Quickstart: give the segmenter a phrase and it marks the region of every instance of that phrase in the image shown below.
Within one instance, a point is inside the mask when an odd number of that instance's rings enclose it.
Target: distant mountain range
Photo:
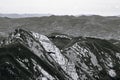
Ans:
[[[74,36],[78,36],[93,37],[97,38],[96,37],[108,39],[112,38],[113,39],[120,39],[120,17],[116,16],[109,16],[105,17],[105,16],[94,15],[84,16],[86,15],[78,16],[66,16],[68,15],[63,16],[59,16],[51,15],[52,16],[45,14],[47,15],[40,15],[43,17],[30,17],[30,16],[26,18],[25,17],[19,18],[12,18],[4,17],[0,17],[0,32],[10,32],[17,28],[27,29],[33,31],[37,32],[41,34],[47,35],[54,32],[66,34]]]
[[[32,17],[39,17],[46,16],[50,16],[52,14],[0,14],[0,17],[4,17],[13,18],[19,18]]]

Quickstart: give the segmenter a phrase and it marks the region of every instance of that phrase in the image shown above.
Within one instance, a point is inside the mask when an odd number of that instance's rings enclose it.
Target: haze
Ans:
[[[0,0],[0,13],[15,13],[22,14],[26,13],[33,14],[47,14],[64,15],[96,15],[111,16],[120,15],[120,0]]]

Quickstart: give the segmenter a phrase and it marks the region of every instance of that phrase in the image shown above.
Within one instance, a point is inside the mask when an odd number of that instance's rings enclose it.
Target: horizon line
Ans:
[[[119,18],[120,15],[108,15],[96,14],[59,14],[47,13],[14,13],[10,12],[12,13],[0,13],[1,14],[9,14],[10,16],[10,14],[23,15],[30,15],[28,14],[33,15],[31,14],[36,15],[42,15],[40,14],[45,15],[49,15],[62,16],[95,16],[93,15],[100,16],[118,16]]]

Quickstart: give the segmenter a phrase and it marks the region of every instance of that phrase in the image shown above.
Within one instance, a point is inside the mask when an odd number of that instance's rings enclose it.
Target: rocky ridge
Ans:
[[[0,76],[1,80],[119,80],[120,78],[120,52],[120,48],[107,40],[94,38],[86,37],[71,37],[66,35],[56,34],[48,36],[42,35],[34,32],[21,29],[16,29],[15,31],[8,35],[10,36],[6,38],[1,40],[0,49]]]

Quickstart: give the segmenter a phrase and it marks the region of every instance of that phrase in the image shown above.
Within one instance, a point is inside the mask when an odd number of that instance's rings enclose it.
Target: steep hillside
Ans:
[[[74,37],[62,34],[54,33],[49,35],[48,37],[34,32],[21,29],[16,29],[16,30],[9,34],[9,36],[2,39],[1,38],[0,45],[0,79],[3,80],[119,80],[120,78],[120,48],[111,42],[107,40],[103,39],[86,37]]]

